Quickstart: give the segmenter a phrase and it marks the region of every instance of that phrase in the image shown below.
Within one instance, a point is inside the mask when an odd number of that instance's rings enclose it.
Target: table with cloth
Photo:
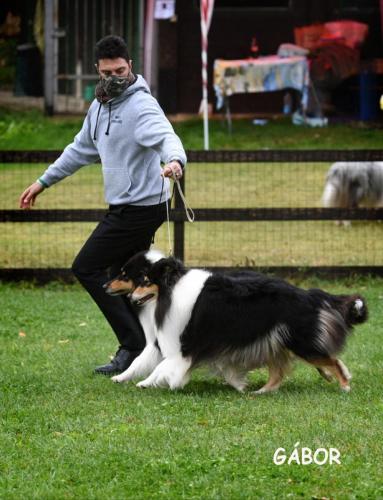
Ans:
[[[227,118],[230,119],[229,98],[232,94],[276,91],[289,88],[295,89],[301,92],[301,101],[303,112],[307,107],[309,85],[309,68],[307,58],[302,56],[280,57],[276,55],[272,55],[253,59],[247,59],[231,60],[217,59],[214,63],[214,88],[217,100],[216,109],[220,109],[226,104]]]

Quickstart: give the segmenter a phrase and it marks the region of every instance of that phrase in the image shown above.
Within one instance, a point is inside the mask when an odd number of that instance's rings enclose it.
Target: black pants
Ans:
[[[145,344],[145,337],[137,318],[128,300],[123,296],[108,296],[103,288],[104,283],[118,274],[121,268],[129,258],[139,251],[148,249],[155,232],[166,218],[166,203],[152,206],[140,206],[126,205],[110,206],[109,210],[88,239],[73,262],[72,269],[75,275],[94,300],[111,326],[121,345],[132,351],[144,349]]]

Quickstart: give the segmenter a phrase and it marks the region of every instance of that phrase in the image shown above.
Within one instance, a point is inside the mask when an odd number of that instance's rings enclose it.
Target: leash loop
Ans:
[[[195,215],[193,210],[192,209],[188,204],[184,194],[181,187],[180,183],[177,177],[173,174],[173,178],[175,183],[176,184],[179,195],[183,203],[186,215],[187,218],[190,223],[193,223],[195,219]]]
[[[179,181],[174,171],[171,177],[177,187],[178,192],[181,199],[183,203],[187,219],[191,223],[193,223],[195,219],[195,215],[193,210],[188,204],[185,196],[183,192]],[[171,201],[169,190],[169,184],[166,184],[165,191],[166,214],[167,220],[168,246],[169,244],[169,256],[173,256],[173,249],[171,240],[170,221],[170,209],[169,205]],[[162,185],[160,199],[160,203],[161,201],[162,195],[165,182],[164,176],[162,180]],[[174,187],[173,189],[173,195],[174,193]]]

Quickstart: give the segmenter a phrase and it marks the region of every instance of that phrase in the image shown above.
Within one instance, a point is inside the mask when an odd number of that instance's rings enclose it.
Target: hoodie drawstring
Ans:
[[[93,140],[96,140],[96,134],[98,123],[100,113],[102,104],[100,101],[99,106],[97,114],[95,127],[94,129]]]
[[[107,129],[105,133],[105,135],[109,135],[109,132],[111,120],[111,109],[112,103],[110,102],[107,104],[109,105],[108,120],[108,124]]]
[[[96,140],[97,138],[96,132],[97,132],[99,117],[102,105],[102,103],[100,102],[97,114],[95,127],[94,129],[93,140]],[[108,124],[107,129],[105,133],[105,135],[109,135],[110,126],[111,122],[111,110],[112,104],[110,101],[108,104]]]

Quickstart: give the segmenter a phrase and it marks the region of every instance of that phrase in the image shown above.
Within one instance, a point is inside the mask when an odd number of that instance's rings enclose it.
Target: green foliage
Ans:
[[[253,125],[251,119],[234,120],[233,125],[233,134],[229,135],[224,117],[209,121],[210,143],[210,149],[242,149],[247,150],[270,149],[381,149],[381,130],[374,125],[361,122],[352,122],[345,124],[331,124],[327,127],[321,128],[314,128],[306,126],[297,126],[292,124],[290,118],[278,118],[272,119],[264,126]],[[203,129],[201,120],[192,120],[174,124],[176,130],[188,149],[203,149]]]
[[[266,381],[266,371],[260,370],[251,373],[249,393],[241,395],[204,370],[196,371],[185,390],[174,392],[158,389],[139,390],[134,384],[114,385],[109,379],[92,374],[93,367],[106,361],[116,348],[113,337],[103,317],[89,298],[77,285],[67,286],[56,283],[37,288],[29,284],[0,284],[2,302],[0,366],[0,498],[79,499],[129,498],[134,499],[254,499],[299,498],[374,499],[383,497],[381,478],[382,404],[379,374],[383,352],[383,280],[370,278],[333,281],[315,279],[302,282],[302,286],[320,286],[337,293],[359,291],[367,297],[371,313],[368,323],[357,328],[342,357],[353,374],[351,394],[343,394],[335,384],[328,384],[311,368],[299,362],[278,393],[253,397],[250,393]],[[297,441],[311,449],[336,447],[341,452],[341,465],[275,465],[272,457],[279,446],[291,453]]]
[[[30,111],[11,111],[4,109],[0,109],[0,149],[13,149],[20,150],[24,149],[43,150],[62,149],[73,140],[75,135],[81,127],[82,121],[80,117],[70,118],[47,118],[40,112],[36,110]]]
[[[293,125],[288,118],[271,119],[266,126],[255,126],[250,119],[234,120],[232,136],[228,132],[224,117],[221,119],[211,120],[209,125],[211,149],[246,149],[250,150],[269,149],[379,149],[381,145],[381,130],[365,123],[353,123],[338,125],[331,125],[321,129]],[[81,117],[72,117],[58,116],[50,119],[38,111],[22,112],[17,112],[0,109],[0,149],[61,149],[71,142],[83,123]],[[187,149],[203,149],[203,127],[201,118],[173,123],[174,127]]]

